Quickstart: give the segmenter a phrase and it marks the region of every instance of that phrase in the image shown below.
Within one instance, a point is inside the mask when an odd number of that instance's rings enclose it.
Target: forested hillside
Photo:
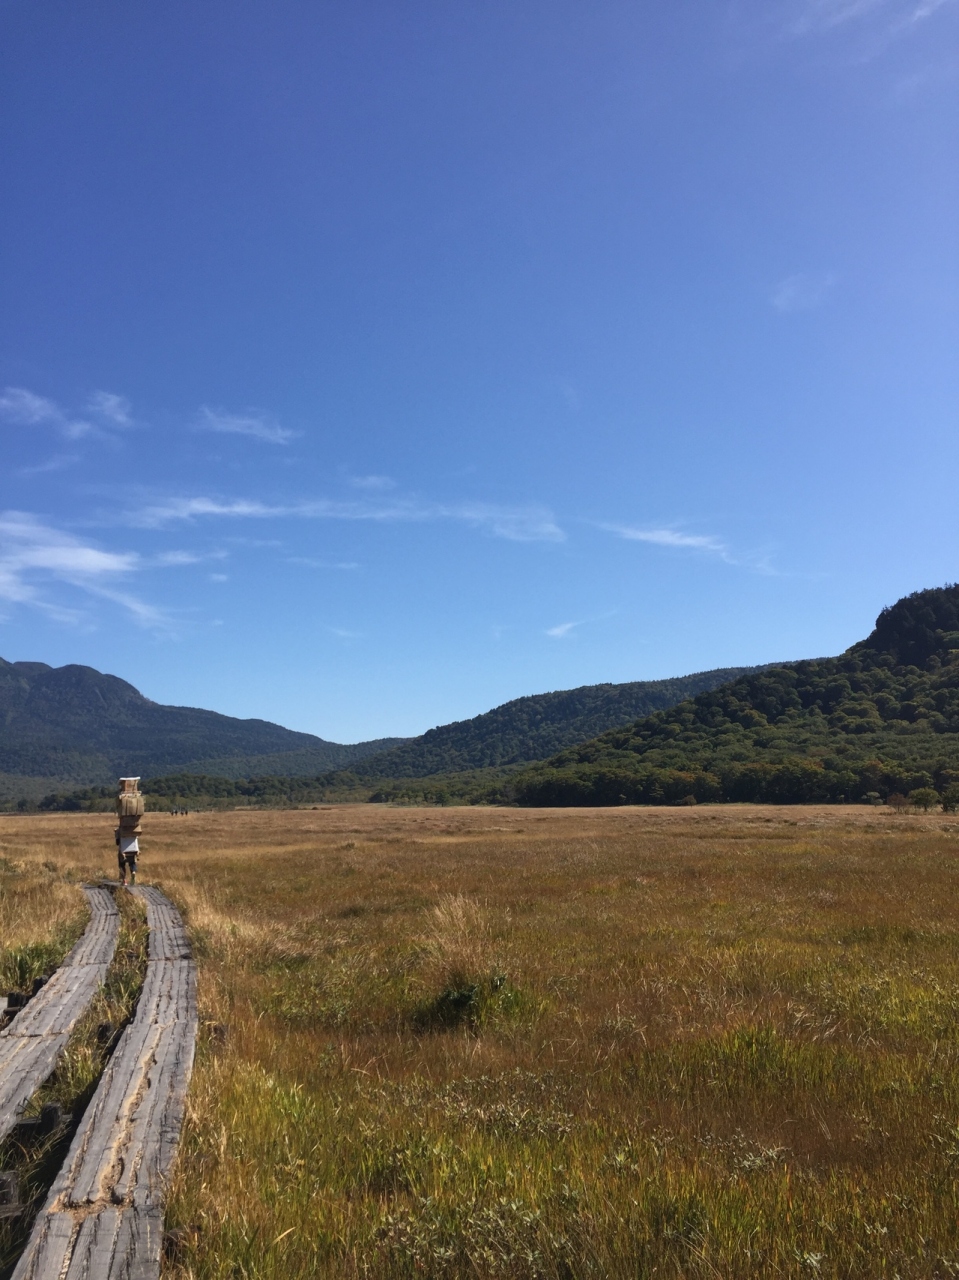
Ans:
[[[28,780],[33,790],[48,778],[63,784],[85,785],[112,782],[119,773],[153,774],[181,769],[244,776],[254,772],[309,774],[351,765],[368,752],[374,752],[402,740],[390,739],[344,746],[257,719],[242,720],[201,709],[165,706],[152,702],[126,681],[77,664],[54,668],[42,663],[0,661],[0,789],[23,792]]]
[[[363,777],[411,778],[514,764],[542,759],[559,750],[656,711],[727,682],[756,668],[732,668],[713,670],[665,680],[583,686],[571,690],[526,696],[506,703],[472,719],[441,726],[388,751],[370,755],[352,769]]]
[[[932,787],[944,795],[959,784],[959,585],[913,593],[881,613],[870,636],[839,657],[789,663],[755,672],[565,751],[513,777],[512,793],[520,803],[546,805],[643,803],[720,800],[802,801],[863,798]]]

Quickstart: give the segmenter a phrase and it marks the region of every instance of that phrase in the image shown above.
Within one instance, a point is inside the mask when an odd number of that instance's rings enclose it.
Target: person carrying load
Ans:
[[[119,779],[119,792],[116,803],[119,824],[115,831],[115,841],[117,850],[120,880],[122,885],[126,886],[128,870],[131,883],[136,883],[136,875],[139,852],[138,836],[141,832],[140,819],[144,811],[144,800],[138,789],[139,776]]]
[[[137,860],[139,853],[138,836],[126,834],[119,826],[115,832],[115,842],[117,847],[120,881],[124,887],[127,883],[127,871],[129,871],[131,885],[136,883]]]

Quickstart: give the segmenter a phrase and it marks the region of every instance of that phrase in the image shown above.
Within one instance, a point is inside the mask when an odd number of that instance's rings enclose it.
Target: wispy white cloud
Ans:
[[[199,497],[168,499],[127,513],[128,522],[143,527],[161,527],[175,523],[213,517],[239,519],[293,518],[385,522],[424,522],[438,520],[460,521],[485,530],[495,536],[514,541],[562,541],[565,536],[549,509],[536,505],[513,507],[479,503],[444,504],[423,502],[398,496],[389,498],[342,501],[322,499],[286,504],[269,504],[258,500]]]
[[[133,426],[132,407],[129,400],[124,396],[105,391],[96,391],[90,398],[87,404],[87,411],[104,420],[111,425],[125,428]]]
[[[287,444],[296,437],[298,433],[283,427],[270,415],[254,413],[234,414],[205,406],[201,409],[199,425],[201,429],[228,434],[233,434],[250,437],[266,443],[282,445]]]
[[[955,0],[924,0],[913,7],[910,17],[911,22],[918,22],[932,16],[935,12],[949,4]]]
[[[919,28],[942,11],[955,4],[957,0],[797,0],[786,18],[782,33],[788,39],[826,37],[842,33],[853,39],[857,48],[856,61],[868,62]]]
[[[154,559],[153,563],[160,567],[177,567],[199,563],[204,557],[194,552],[182,550],[174,550],[158,553]]]
[[[140,624],[153,627],[166,626],[168,621],[162,612],[132,594],[113,585],[142,566],[137,553],[107,551],[47,525],[28,512],[8,511],[0,513],[0,599],[9,603],[32,606],[59,620],[77,622],[82,615],[79,611],[49,598],[50,584],[67,584],[89,595],[107,599],[120,605]]]
[[[547,508],[535,504],[513,507],[479,503],[466,503],[453,505],[439,505],[432,509],[425,507],[423,518],[433,518],[459,520],[485,529],[496,536],[509,540],[523,542],[543,541],[556,542],[565,540],[565,535],[552,514]]]
[[[765,575],[777,575],[769,550],[735,551],[722,539],[714,535],[688,534],[673,528],[649,528],[607,523],[602,523],[598,527],[628,541],[640,542],[669,549],[702,553],[714,556],[725,563]]]
[[[572,413],[578,413],[582,406],[582,399],[578,390],[573,384],[562,379],[557,385],[558,390],[568,409]]]
[[[722,540],[712,535],[701,535],[687,534],[673,529],[663,528],[648,529],[614,524],[602,524],[602,528],[626,540],[642,542],[669,548],[690,549],[708,552],[728,558],[728,548]]]
[[[107,438],[118,428],[128,428],[134,425],[130,402],[123,396],[108,391],[96,391],[88,400],[81,416],[65,410],[53,400],[21,387],[7,387],[0,395],[0,419],[14,426],[50,428],[71,441],[91,436]],[[61,456],[34,467],[25,469],[23,473],[28,474],[58,469],[77,460],[74,455]]]
[[[545,634],[550,637],[558,639],[567,637],[576,628],[583,625],[583,621],[568,621],[546,629]]]
[[[44,525],[28,513],[9,511],[0,515],[0,536],[3,540],[3,554],[7,565],[15,564],[18,569],[41,569],[65,576],[93,579],[107,575],[129,573],[138,566],[137,553],[103,551],[74,537]]]
[[[129,593],[94,584],[86,584],[86,590],[91,594],[109,600],[127,610],[136,622],[142,626],[157,630],[171,630],[173,621],[164,611]]]
[[[200,517],[264,518],[295,514],[291,508],[272,506],[256,501],[240,500],[224,501],[202,497],[192,498],[171,498],[159,503],[128,511],[127,516],[128,523],[142,527],[159,527],[182,521],[191,522]]]
[[[362,633],[338,627],[328,626],[326,630],[337,637],[345,639],[356,639],[363,638]]]
[[[54,429],[69,439],[79,439],[95,430],[94,425],[88,421],[68,415],[52,400],[38,395],[24,388],[8,387],[0,395],[0,417],[11,425],[28,427],[46,426]]]
[[[792,18],[789,28],[793,34],[802,34],[818,31],[828,31],[865,17],[890,8],[891,0],[802,0],[799,10]]]
[[[771,304],[780,312],[789,313],[814,309],[824,303],[835,282],[834,275],[824,272],[816,273],[798,273],[787,276],[777,283],[770,297]]]
[[[361,568],[360,563],[353,561],[336,562],[312,557],[290,556],[286,562],[311,568],[350,571]]]
[[[78,463],[81,459],[80,454],[73,453],[69,454],[56,454],[50,457],[45,462],[19,468],[17,474],[23,476],[48,474],[63,470]]]
[[[388,491],[396,488],[396,483],[391,477],[380,475],[367,475],[350,477],[350,483],[357,488],[372,491]]]
[[[176,549],[161,552],[139,559],[138,567],[142,569],[160,569],[188,567],[227,559],[229,553],[221,549],[214,549],[201,552],[184,549]]]

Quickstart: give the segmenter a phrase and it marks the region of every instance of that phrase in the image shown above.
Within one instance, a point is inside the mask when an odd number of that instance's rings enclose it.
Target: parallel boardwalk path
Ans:
[[[118,911],[109,890],[97,887],[84,887],[91,911],[91,919],[83,935],[51,978],[0,1033],[0,1142],[11,1132],[27,1102],[53,1071],[74,1027],[103,981],[115,951],[119,924]]]
[[[133,890],[146,902],[150,935],[147,974],[137,1009],[105,1071],[17,1267],[12,1280],[156,1280],[160,1268],[164,1200],[184,1112],[186,1091],[193,1062],[197,1027],[196,972],[182,920],[173,905],[154,887]]]

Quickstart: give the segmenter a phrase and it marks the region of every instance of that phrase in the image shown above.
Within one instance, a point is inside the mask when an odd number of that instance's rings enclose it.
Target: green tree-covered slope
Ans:
[[[678,802],[685,799],[799,801],[860,798],[933,786],[941,791],[959,781],[959,585],[911,594],[880,614],[873,633],[839,657],[788,663],[755,672],[564,751],[512,778],[513,794],[520,803],[561,805]]]
[[[120,772],[147,775],[183,769],[195,772],[217,772],[236,777],[253,773],[306,774],[347,767],[367,754],[402,741],[393,739],[344,746],[260,720],[243,720],[200,709],[154,704],[125,681],[78,664],[55,668],[42,663],[0,661],[0,775],[7,775],[7,790],[26,779],[53,779],[77,786],[112,782]]]
[[[571,690],[517,698],[475,718],[435,728],[386,752],[371,754],[353,767],[354,772],[365,777],[408,778],[494,767],[543,759],[561,749],[661,709],[726,682],[755,668],[719,669],[666,680],[584,686]]]

